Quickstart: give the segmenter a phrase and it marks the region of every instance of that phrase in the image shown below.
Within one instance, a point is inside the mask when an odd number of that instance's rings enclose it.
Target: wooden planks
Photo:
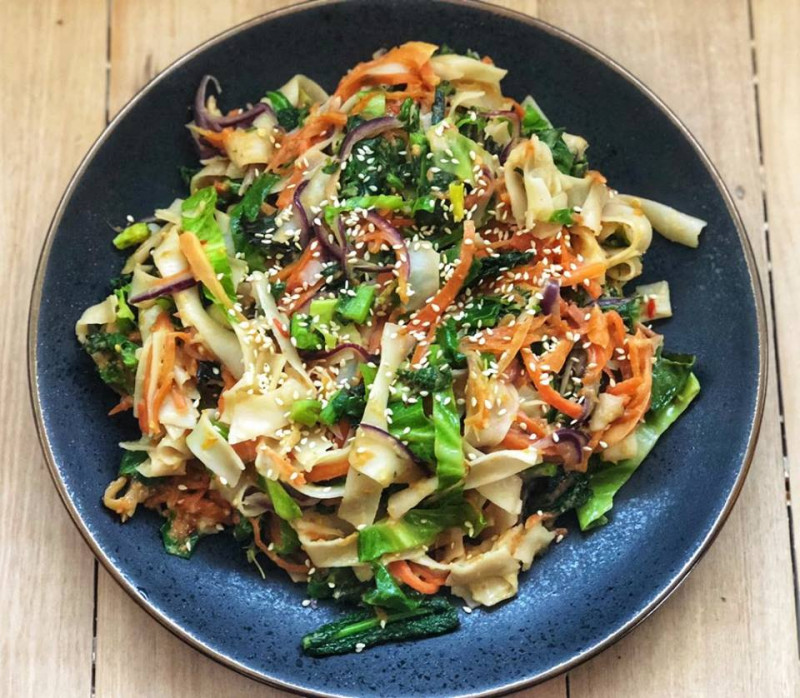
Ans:
[[[762,439],[750,479],[725,531],[691,578],[657,614],[625,640],[570,675],[570,696],[662,696],[795,695],[800,691],[788,529],[783,499],[783,476],[774,370]],[[766,257],[746,0],[710,0],[705,3],[608,0],[599,12],[592,0],[505,0],[504,4],[566,28],[611,54],[641,77],[679,113],[709,151],[736,195],[766,280]],[[0,666],[14,661],[15,671],[0,674],[0,694],[88,695],[91,672],[91,566],[89,554],[62,512],[33,445],[17,437],[31,429],[26,412],[5,408],[25,400],[25,385],[17,365],[22,350],[17,331],[2,336],[0,376],[12,399],[0,400],[0,422],[8,432],[14,463],[37,463],[37,467],[11,470],[11,487],[0,489],[0,599],[11,589],[13,632],[1,639]],[[51,1],[0,6],[3,46],[14,46],[16,61],[2,64],[8,94],[26,95],[27,138],[3,143],[3,160],[22,175],[29,162],[54,185],[46,203],[24,175],[2,192],[4,211],[13,211],[12,224],[0,232],[9,237],[18,229],[44,230],[46,219],[36,212],[51,211],[64,178],[102,122],[105,65],[106,4],[103,0]],[[800,434],[790,420],[800,407],[796,355],[791,342],[791,292],[797,289],[789,212],[797,185],[785,170],[797,164],[782,153],[796,153],[800,134],[794,122],[800,99],[790,61],[800,62],[791,40],[800,28],[800,11],[788,0],[755,0],[756,33],[761,69],[764,142],[772,236],[771,241],[790,457],[796,457]],[[284,694],[234,674],[187,647],[152,620],[101,570],[98,580],[96,694],[101,697],[151,696],[153,685],[165,696],[278,696]],[[112,116],[150,77],[203,39],[247,18],[290,3],[283,0],[216,2],[209,0],[112,0],[109,111]],[[30,278],[36,245],[16,246],[11,280]],[[564,678],[518,695],[557,698],[567,695]],[[0,305],[0,327],[21,327],[23,310]],[[74,116],[54,124],[43,116],[56,105]],[[37,521],[38,507],[57,510],[58,523]],[[6,134],[19,132],[8,110],[2,112]],[[46,551],[31,565],[28,550]],[[37,94],[26,88],[37,82],[46,86]],[[56,128],[52,142],[36,138]]]
[[[775,373],[773,369],[759,449],[742,496],[720,538],[687,582],[659,612],[622,642],[570,675],[571,696],[592,698],[612,695],[659,696],[796,695],[799,690],[797,649],[792,642],[775,643],[775,638],[796,638],[793,587],[787,519],[783,503],[783,481]],[[722,0],[703,3],[682,0],[667,4],[649,0],[632,3],[622,0],[604,3],[602,13],[592,12],[592,0],[564,2],[540,2],[540,15],[581,36],[621,61],[671,105],[709,152],[735,196],[756,253],[762,276],[766,281],[766,252],[759,176],[755,105],[752,85],[747,2]],[[754,650],[758,647],[771,647],[768,654]]]
[[[800,471],[797,464],[800,459],[800,350],[797,343],[797,310],[793,301],[800,292],[800,277],[798,273],[798,247],[800,233],[792,216],[800,196],[800,165],[787,154],[800,152],[800,129],[797,124],[800,111],[800,89],[796,77],[800,68],[800,58],[795,39],[800,28],[800,5],[772,0],[755,0],[752,8],[760,114],[760,120],[766,193],[765,202],[769,228],[767,234],[771,249],[771,276],[781,383],[786,465],[795,502],[800,501]],[[800,511],[794,506],[794,540],[796,557],[800,540]]]
[[[29,405],[26,366],[27,298],[44,234],[68,178],[104,124],[106,18],[104,0],[71,3],[66,0],[43,0],[35,3],[0,3],[0,45],[5,53],[0,68],[4,97],[0,126],[5,136],[0,142],[0,158],[6,175],[0,194],[3,223],[0,227],[0,275],[15,295],[8,294],[0,307],[0,384],[4,389],[0,407],[0,438],[4,446],[3,481],[0,490],[0,602],[4,627],[0,639],[0,696],[86,696],[90,695],[93,609],[93,559],[59,501],[39,450]]]

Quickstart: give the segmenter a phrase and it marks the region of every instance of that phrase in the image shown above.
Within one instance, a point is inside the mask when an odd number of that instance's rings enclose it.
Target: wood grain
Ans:
[[[655,616],[614,647],[569,675],[569,692],[564,677],[518,695],[530,698],[599,697],[799,695],[800,685],[789,535],[785,504],[776,383],[773,370],[762,438],[749,480],[725,531],[691,577]],[[766,281],[767,262],[746,0],[675,1],[607,0],[600,9],[593,0],[508,0],[499,4],[537,15],[590,41],[632,69],[680,114],[710,153],[736,196]],[[11,629],[0,641],[0,668],[16,667],[0,674],[0,695],[89,695],[91,671],[92,567],[89,556],[57,502],[34,444],[17,436],[32,431],[27,414],[7,408],[25,400],[19,331],[0,334],[0,379],[8,395],[0,403],[0,418],[15,466],[0,494],[0,600],[12,599]],[[14,107],[24,109],[27,136],[19,131],[19,113],[2,105],[4,133],[20,133],[19,139],[3,139],[2,162],[20,175],[2,191],[3,211],[13,211],[9,226],[0,228],[8,253],[0,262],[11,280],[30,279],[37,245],[18,243],[20,230],[35,230],[41,236],[66,176],[102,123],[105,88],[106,3],[100,0],[0,4],[2,47],[13,47],[14,62],[3,61],[2,73],[7,94],[22,95]],[[800,14],[793,0],[755,0],[755,12],[762,90],[762,121],[772,236],[773,265],[790,458],[800,449],[800,383],[789,299],[797,296],[796,261],[789,215],[800,185],[790,176],[798,148],[798,53],[792,40],[800,29]],[[98,578],[96,696],[112,698],[159,696],[281,696],[285,694],[236,675],[187,647],[151,619],[101,570]],[[109,108],[112,115],[160,69],[207,37],[258,14],[291,3],[280,0],[112,0],[111,6]],[[0,328],[21,327],[23,310],[0,304]],[[48,201],[29,183],[43,177],[50,184]],[[65,117],[56,122],[45,117],[56,105]],[[57,510],[56,519],[38,516],[44,507]]]
[[[2,486],[0,490],[0,604],[4,625],[0,640],[0,696],[89,696],[91,678],[94,561],[60,503],[41,456],[29,405],[26,366],[27,300],[41,244],[59,196],[79,160],[103,126],[106,22],[104,0],[90,0],[80,4],[54,0],[32,3],[0,3],[0,45],[3,51],[0,73],[4,96],[0,117],[0,157],[5,175],[0,197],[3,221],[0,227],[0,276],[14,293],[0,303],[0,383],[3,393],[0,403],[0,437],[4,450]]]
[[[697,696],[799,695],[797,649],[791,641],[776,643],[775,638],[796,638],[792,572],[784,494],[775,373],[770,374],[768,399],[758,452],[740,500],[718,541],[680,590],[654,616],[616,646],[570,675],[571,696],[598,698],[602,696]],[[592,12],[592,0],[573,0],[568,3],[541,1],[540,15],[581,36],[616,58],[640,77],[678,113],[711,155],[736,198],[764,278],[767,266],[758,164],[755,102],[752,85],[747,2],[722,0],[702,3],[680,0],[668,4],[654,0],[604,2],[602,13]],[[753,650],[757,647],[771,647],[768,653]]]
[[[771,281],[773,286],[779,366],[782,381],[783,425],[785,432],[785,466],[789,475],[794,507],[794,540],[796,558],[800,550],[800,470],[800,349],[797,340],[797,311],[794,301],[800,292],[800,275],[798,271],[798,248],[800,233],[792,215],[800,198],[800,165],[788,154],[800,152],[800,129],[797,124],[800,111],[800,86],[796,78],[800,69],[800,53],[797,49],[796,38],[800,29],[800,4],[793,2],[786,3],[774,0],[756,0],[753,4],[753,18],[764,171],[765,197],[771,255]]]

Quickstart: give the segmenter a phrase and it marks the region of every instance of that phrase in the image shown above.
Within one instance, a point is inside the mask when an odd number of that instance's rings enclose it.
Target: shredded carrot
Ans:
[[[125,411],[130,410],[133,406],[133,398],[129,395],[124,395],[120,400],[116,406],[111,409],[108,413],[109,417]]]
[[[475,250],[475,227],[473,221],[467,220],[464,224],[464,233],[461,248],[461,257],[452,275],[429,303],[419,310],[410,321],[409,325],[412,329],[425,328],[435,325],[445,310],[454,301],[469,273]]]
[[[344,126],[347,120],[347,115],[336,110],[322,113],[312,113],[306,120],[303,126],[297,131],[285,136],[276,149],[268,164],[268,169],[275,171],[294,160],[301,155],[316,142],[323,139],[330,130],[336,128]]]
[[[218,132],[210,129],[195,128],[196,132],[206,141],[211,145],[221,150],[225,149],[225,144],[230,135],[234,131],[233,127],[227,127]]]
[[[551,354],[545,354],[538,361],[529,348],[523,348],[520,353],[522,357],[527,371],[542,399],[557,410],[575,419],[579,418],[583,411],[583,406],[564,397],[550,386],[549,382],[543,381],[543,375],[542,365],[546,365],[554,370],[548,358]],[[559,359],[557,354],[554,359],[554,363]]]
[[[411,361],[412,366],[419,365],[423,359],[435,337],[437,325],[432,323],[426,335],[425,339],[417,343]]]
[[[302,308],[307,303],[313,299],[325,283],[325,279],[323,278],[314,283],[307,289],[299,293],[297,297],[281,308],[286,313],[290,316]]]
[[[305,282],[302,277],[304,269],[310,264],[312,260],[318,257],[319,243],[315,240],[313,240],[305,249],[298,259],[285,267],[277,274],[277,279],[286,281],[287,286],[286,289],[288,293],[292,293],[299,288],[303,286]]]
[[[408,90],[422,90],[427,98],[432,98],[433,89],[438,81],[430,63],[430,58],[436,49],[434,45],[421,42],[408,42],[398,47],[395,47],[376,59],[358,64],[342,78],[334,94],[344,102],[363,87],[375,85],[406,85]],[[399,70],[395,72],[388,72],[385,67],[398,65]]]
[[[158,423],[159,413],[165,399],[172,389],[175,364],[175,359],[176,347],[174,335],[172,332],[166,334],[164,341],[164,346],[157,376],[157,383],[158,387],[153,399],[151,409],[148,410],[150,419],[149,432],[154,433],[159,430]]]
[[[518,450],[523,450],[531,446],[534,442],[534,440],[523,432],[513,427],[508,431],[503,439],[498,445],[501,449]]]
[[[270,459],[277,470],[281,480],[300,485],[305,484],[306,480],[305,475],[296,469],[288,459],[275,451],[266,444],[263,439],[259,439],[257,446],[256,445],[257,452],[264,452]]]
[[[394,577],[418,592],[429,595],[437,593],[440,588],[444,583],[444,580],[434,581],[425,581],[412,570],[408,562],[404,560],[399,560],[388,564],[387,568]]]
[[[257,441],[254,439],[246,441],[232,444],[233,449],[241,459],[243,462],[247,463],[255,461],[257,454]]]
[[[513,421],[521,426],[524,425],[524,431],[539,437],[543,437],[547,435],[547,430],[546,426],[542,424],[540,420],[536,420],[528,416],[520,410]]]
[[[298,186],[303,180],[306,169],[296,161],[294,170],[287,184],[277,197],[276,204],[276,208],[281,209],[288,208],[292,203],[295,192]]]
[[[204,284],[219,302],[229,310],[233,310],[234,314],[240,321],[245,319],[240,312],[235,310],[232,301],[223,287],[205,253],[201,242],[194,233],[185,230],[179,237],[180,248],[189,263],[192,273],[196,280]]]
[[[522,320],[517,320],[514,326],[514,331],[509,344],[501,356],[497,366],[498,373],[502,373],[514,360],[524,344],[534,320],[534,315],[530,314],[526,314]]]
[[[282,569],[290,573],[301,574],[307,575],[309,568],[302,564],[289,562],[282,558],[265,544],[261,538],[259,521],[258,517],[248,518],[253,528],[254,541],[255,545],[274,563]]]
[[[305,478],[307,482],[318,482],[330,480],[340,477],[345,476],[349,470],[350,466],[348,459],[344,459],[330,463],[315,466],[311,471],[305,473]]]
[[[593,279],[602,276],[606,270],[606,262],[593,262],[595,263],[586,264],[573,271],[569,272],[569,278],[565,274],[561,280],[561,286],[575,286],[587,279]]]

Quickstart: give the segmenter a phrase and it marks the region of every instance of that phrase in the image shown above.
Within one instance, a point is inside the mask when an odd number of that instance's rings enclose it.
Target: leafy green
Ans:
[[[360,581],[349,567],[341,568],[333,568],[326,571],[320,570],[315,571],[310,577],[307,586],[307,594],[310,599],[323,599],[332,598],[337,601],[355,603],[360,600],[368,584]]]
[[[449,366],[445,365],[428,365],[416,370],[402,369],[398,370],[397,375],[406,384],[419,390],[431,393],[437,391],[446,390],[452,384],[452,372]]]
[[[188,535],[182,535],[175,531],[173,525],[175,516],[171,516],[161,527],[160,531],[164,548],[167,553],[186,559],[190,558],[200,537],[196,531]]]
[[[364,383],[360,383],[352,388],[343,388],[336,392],[320,413],[320,421],[329,426],[337,423],[344,419],[351,424],[360,424],[366,405]]]
[[[459,625],[458,615],[454,607],[444,598],[433,598],[422,601],[419,606],[411,610],[395,611],[380,617],[370,610],[361,611],[348,615],[338,621],[324,625],[303,637],[302,646],[305,653],[317,657],[348,653],[384,643],[416,639],[438,635],[457,629]]]
[[[112,242],[115,247],[120,250],[140,244],[146,240],[150,235],[150,231],[146,223],[142,222],[136,222],[122,230],[119,234],[115,236]]]
[[[270,293],[277,302],[281,297],[286,289],[287,284],[282,281],[273,281],[270,285]]]
[[[279,540],[273,542],[274,550],[277,554],[282,556],[289,555],[299,550],[301,546],[296,532],[286,520],[279,518],[278,523],[279,533],[280,531]]]
[[[124,476],[134,476],[138,475],[138,467],[149,458],[147,451],[129,451],[125,450],[122,457],[117,475]]]
[[[443,81],[435,88],[434,100],[431,112],[431,123],[436,124],[445,118],[447,97],[454,92],[455,88],[447,81]]]
[[[216,191],[212,185],[199,190],[189,198],[183,201],[181,208],[181,227],[184,231],[194,233],[203,245],[203,250],[207,257],[224,290],[231,300],[235,300],[235,294],[231,274],[231,270],[224,238],[215,216],[217,199]],[[218,303],[222,300],[214,298],[210,290],[206,288],[206,294],[209,299]]]
[[[372,119],[384,116],[386,109],[386,98],[384,92],[379,92],[371,97],[364,108],[361,110],[360,115],[365,119]]]
[[[416,458],[425,463],[435,463],[435,429],[432,421],[425,413],[423,402],[419,400],[406,404],[399,400],[390,402],[388,406],[392,413],[392,420],[389,426],[389,433],[402,442],[409,448]]]
[[[293,402],[290,411],[290,419],[295,422],[308,426],[312,426],[318,422],[322,406],[320,400],[310,399],[303,399]]]
[[[280,126],[289,131],[293,130],[299,126],[308,114],[308,110],[294,107],[281,92],[271,91],[266,95],[272,106]]]
[[[366,527],[359,532],[358,545],[359,560],[363,562],[375,560],[384,555],[431,544],[438,534],[448,528],[461,527],[472,537],[481,531],[486,524],[481,512],[460,496],[440,500],[431,508],[416,508],[409,511],[400,520],[386,520]]]
[[[449,318],[440,324],[436,331],[436,340],[441,349],[445,362],[453,368],[460,368],[466,366],[466,356],[458,350],[459,338],[455,322],[452,318]]]
[[[264,173],[253,181],[242,199],[230,212],[230,232],[236,252],[243,255],[251,270],[263,271],[265,267],[264,248],[251,236],[255,232],[265,232],[266,227],[272,224],[272,219],[264,219],[267,225],[258,225],[254,227],[246,224],[254,224],[258,221],[262,203],[281,177],[271,173]]]
[[[278,481],[259,476],[259,483],[263,490],[265,489],[273,505],[276,515],[287,522],[302,517],[302,512],[297,504]]]
[[[354,295],[345,295],[340,298],[336,306],[336,313],[344,322],[351,321],[361,324],[365,323],[368,317],[375,298],[376,288],[374,285],[366,284],[361,284],[356,289]]]
[[[466,328],[490,328],[496,326],[500,319],[510,312],[519,311],[519,307],[498,296],[481,296],[476,299],[465,304],[461,321],[462,326]]]
[[[138,361],[136,353],[140,346],[120,333],[95,332],[89,335],[84,345],[85,351],[92,356],[102,380],[121,394],[133,395],[134,390],[134,381]]]
[[[486,279],[495,279],[499,276],[501,272],[507,271],[530,261],[535,256],[533,252],[511,251],[494,256],[490,256],[474,259],[464,284],[464,288],[476,285]]]
[[[411,132],[419,130],[419,108],[416,103],[412,98],[408,97],[403,102],[398,116],[399,120],[403,123],[407,131]]]
[[[315,326],[313,318],[309,315],[301,313],[296,313],[291,317],[290,326],[290,334],[293,344],[299,349],[305,351],[313,351],[321,349],[324,345],[324,336]]]
[[[434,448],[436,460],[436,471],[439,489],[448,489],[464,479],[464,458],[461,434],[461,424],[452,384],[445,389],[437,391],[434,395],[433,404],[433,421],[435,432]]]
[[[569,226],[574,224],[573,211],[568,208],[555,210],[550,217],[550,222],[559,223],[563,225]]]
[[[394,143],[383,137],[379,136],[374,138],[362,140],[355,145],[340,177],[340,198],[346,199],[353,197],[375,195],[412,187],[415,183],[415,169],[408,157],[405,143],[397,138]]]
[[[569,149],[563,138],[564,128],[554,128],[550,122],[531,104],[525,104],[525,112],[521,124],[522,135],[527,138],[536,133],[540,141],[546,144],[552,152],[554,163],[560,171],[566,174],[579,177],[584,175],[588,166],[584,158],[577,158]]]
[[[369,605],[395,611],[413,610],[420,605],[419,599],[407,595],[382,563],[373,562],[372,566],[374,575],[375,588],[363,594],[362,598],[363,602]]]
[[[329,226],[334,223],[336,216],[345,211],[378,209],[395,211],[403,208],[406,204],[402,196],[394,194],[377,194],[375,195],[366,195],[350,197],[342,201],[336,206],[331,205],[325,206],[323,215]]]
[[[700,391],[700,385],[694,374],[690,373],[682,388],[669,403],[657,410],[648,412],[644,422],[636,428],[637,453],[634,457],[615,463],[602,463],[590,473],[589,482],[591,497],[578,508],[578,518],[582,531],[607,522],[605,515],[613,506],[613,499],[615,495],[649,454],[661,435],[669,428],[687,408]]]
[[[253,528],[251,522],[242,515],[239,520],[233,528],[232,531],[232,535],[237,542],[245,542],[250,541],[253,537]]]
[[[696,362],[696,357],[692,355],[680,354],[661,354],[657,359],[652,368],[652,383],[650,411],[656,412],[664,408],[684,388]]]
[[[124,451],[121,460],[118,472],[119,476],[127,476],[135,479],[146,485],[156,484],[157,478],[148,477],[144,476],[138,471],[138,467],[147,460],[149,456],[146,451]]]
[[[552,127],[551,123],[531,104],[524,104],[525,112],[521,122],[521,130],[523,137],[529,138],[532,134],[546,130]]]
[[[118,301],[116,313],[116,319],[115,323],[119,331],[125,333],[131,332],[134,328],[136,324],[136,317],[132,309],[128,304],[127,299],[131,287],[127,285],[114,291]]]

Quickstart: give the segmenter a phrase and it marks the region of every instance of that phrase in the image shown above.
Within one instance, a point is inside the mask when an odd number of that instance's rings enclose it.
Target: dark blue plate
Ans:
[[[250,676],[310,695],[446,696],[486,694],[514,689],[554,676],[608,646],[650,613],[680,582],[717,534],[743,483],[759,426],[765,379],[766,340],[762,299],[752,254],[730,198],[713,167],[685,128],[646,88],[608,58],[563,32],[524,16],[473,2],[414,0],[356,0],[352,2],[311,3],[264,16],[215,38],[173,64],[127,105],[98,140],[74,176],[55,215],[41,258],[31,305],[30,367],[33,401],[45,455],[66,506],[95,554],[134,599],[174,633],[214,658]],[[272,570],[264,583],[227,534],[204,540],[191,562],[164,554],[159,540],[157,516],[143,511],[124,526],[101,505],[100,497],[119,464],[118,442],[137,433],[131,419],[105,416],[115,400],[99,381],[74,339],[73,327],[83,308],[103,298],[123,259],[112,247],[109,223],[122,224],[127,214],[142,218],[184,192],[177,166],[195,163],[185,125],[195,89],[204,73],[214,73],[224,86],[227,106],[253,101],[300,71],[331,90],[345,70],[377,50],[412,38],[487,53],[509,71],[503,91],[520,99],[531,92],[553,120],[590,140],[590,162],[618,188],[675,206],[710,222],[697,251],[656,239],[645,260],[646,280],[669,279],[676,316],[663,326],[670,350],[698,353],[703,393],[618,496],[610,524],[586,536],[576,531],[522,576],[519,597],[491,611],[464,615],[462,629],[452,635],[321,660],[301,655],[300,636],[341,612],[333,607],[302,608],[303,590]]]

